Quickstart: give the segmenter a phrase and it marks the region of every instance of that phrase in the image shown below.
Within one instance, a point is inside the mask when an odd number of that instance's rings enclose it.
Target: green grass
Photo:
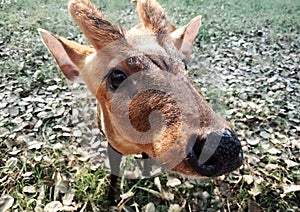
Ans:
[[[244,166],[233,174],[222,178],[203,181],[187,180],[171,174],[164,174],[158,177],[162,186],[162,191],[154,184],[154,179],[132,180],[123,179],[120,183],[121,195],[131,191],[136,194],[126,200],[123,206],[135,211],[136,206],[140,211],[150,202],[154,202],[157,211],[165,211],[176,204],[185,207],[186,211],[208,210],[247,211],[249,199],[266,211],[296,211],[300,204],[300,194],[298,190],[283,195],[284,186],[300,185],[299,149],[295,141],[299,141],[299,131],[295,130],[299,119],[299,76],[295,67],[298,63],[292,55],[299,55],[300,37],[300,0],[251,0],[247,1],[225,0],[166,0],[161,2],[168,10],[172,22],[178,25],[186,24],[194,16],[201,14],[203,19],[192,60],[189,64],[190,75],[205,94],[215,110],[225,114],[230,111],[227,117],[234,124],[246,150]],[[107,196],[109,177],[109,171],[100,166],[95,168],[85,153],[90,151],[94,154],[98,152],[89,148],[90,143],[104,139],[93,132],[96,128],[93,114],[94,102],[90,96],[83,96],[86,90],[72,85],[65,80],[39,38],[37,28],[43,28],[65,37],[82,42],[86,41],[67,12],[66,1],[51,0],[12,0],[0,2],[0,97],[8,104],[0,108],[0,196],[9,195],[15,199],[10,211],[31,211],[39,209],[42,211],[54,201],[72,201],[67,205],[77,210],[84,209],[88,211],[105,210],[108,206]],[[105,11],[110,19],[123,26],[133,27],[137,22],[134,5],[127,1],[112,0],[106,1],[94,0],[96,4]],[[264,84],[273,74],[284,75],[275,85],[292,85],[294,92],[288,93],[285,88],[273,89],[274,84]],[[270,56],[251,54],[251,65],[246,65],[250,47],[256,48],[257,52],[274,51]],[[181,185],[171,187],[166,184],[171,177],[178,177],[181,181]],[[220,81],[234,73],[237,81],[223,85]],[[80,129],[84,135],[80,137],[65,135],[75,128]],[[244,72],[228,71],[227,67],[234,66],[236,70],[242,70],[243,65],[251,67]],[[255,145],[249,145],[245,140],[258,138],[260,142]],[[245,46],[229,47],[241,39],[245,40]],[[270,132],[270,138],[260,137],[261,130]],[[161,198],[163,192],[174,195],[174,198],[166,199]],[[271,146],[282,151],[278,154],[269,152]],[[31,141],[42,143],[41,147],[32,148]],[[244,177],[250,175],[255,180],[248,184]],[[285,163],[289,159],[297,164],[290,167]],[[48,117],[40,118],[39,112],[46,112]],[[58,85],[57,90],[47,90],[52,85]],[[34,129],[39,120],[43,121],[41,127]],[[31,185],[36,191],[29,192],[25,190]],[[261,107],[252,108],[253,102]],[[260,192],[255,194],[255,188]],[[57,148],[58,143],[63,147]]]

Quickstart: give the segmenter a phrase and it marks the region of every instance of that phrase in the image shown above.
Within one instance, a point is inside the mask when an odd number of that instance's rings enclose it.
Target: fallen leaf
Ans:
[[[300,191],[300,185],[284,185],[283,188],[283,192],[284,190],[283,194],[280,194],[281,198],[282,198],[287,194],[291,192],[293,192]]]
[[[45,207],[45,209],[44,207],[45,212],[54,212],[61,211],[63,208],[63,204],[61,202],[57,201],[55,201],[48,203]]]
[[[32,141],[28,142],[28,149],[32,150],[30,149],[36,149],[37,150],[41,149],[44,144],[44,143],[36,141]]]
[[[269,171],[273,170],[279,167],[277,164],[267,164],[265,167],[266,170]]]
[[[278,75],[274,75],[274,76],[268,79],[267,82],[268,84],[271,83],[275,82],[278,78]]]
[[[20,111],[19,107],[13,107],[9,108],[9,113],[11,117],[14,117],[18,115]]]
[[[24,186],[23,191],[25,193],[32,193],[30,194],[36,193],[36,188],[33,186]]]
[[[151,202],[149,203],[145,206],[144,207],[144,211],[147,212],[155,212],[156,210],[155,209],[155,205]]]
[[[71,205],[75,195],[76,190],[75,189],[72,189],[68,190],[62,198],[63,205],[65,206],[69,206]]]
[[[49,116],[47,112],[43,111],[41,113],[40,111],[37,115],[38,118],[43,119],[48,117]]]
[[[160,192],[162,191],[161,183],[159,177],[155,177],[154,179],[154,183],[157,187]]]
[[[260,194],[261,192],[261,191],[257,185],[255,184],[256,185],[249,190],[251,191],[248,191],[248,193],[255,197],[256,196]]]
[[[56,85],[51,85],[53,86],[48,86],[47,89],[47,91],[54,91],[58,89],[59,87]]]
[[[7,195],[0,197],[0,211],[6,212],[4,211],[6,211],[12,207],[14,202],[14,198],[8,195]]]
[[[276,148],[272,148],[268,150],[268,154],[269,153],[274,155],[279,154],[282,152],[278,149]]]
[[[14,157],[10,158],[9,159],[6,163],[6,167],[10,169],[14,169],[12,168],[17,165],[18,161],[18,159]]]
[[[174,200],[174,194],[170,192],[161,192],[160,194],[160,198],[164,200],[170,200],[168,201]]]
[[[254,176],[248,175],[243,175],[243,179],[248,185],[252,184],[254,180],[253,177]]]
[[[0,105],[0,109],[6,108],[8,104],[9,103],[3,102],[1,102]]]
[[[42,120],[38,120],[34,127],[35,130],[37,130],[42,126],[43,122]]]
[[[53,149],[54,149],[58,150],[63,149],[64,145],[60,143],[56,143],[53,145]]]
[[[21,152],[23,151],[19,149],[18,149],[15,147],[13,147],[12,151],[9,152],[9,154],[15,156]]]
[[[261,131],[260,134],[261,137],[265,139],[269,139],[270,138],[270,134],[265,131]]]
[[[81,130],[77,129],[73,131],[73,136],[76,137],[81,137],[82,135],[82,134]]]
[[[173,178],[168,180],[166,185],[170,187],[174,187],[180,185],[181,183],[181,181],[177,178]]]
[[[188,187],[189,189],[194,187],[189,181],[185,181],[184,184],[184,185],[187,189]]]
[[[246,140],[248,144],[252,145],[253,146],[257,145],[260,141],[258,138],[250,138]]]
[[[287,164],[287,168],[295,167],[296,166],[300,165],[300,164],[291,160],[287,159],[283,161]]]
[[[168,210],[168,212],[181,212],[183,209],[180,205],[176,204],[171,204]]]

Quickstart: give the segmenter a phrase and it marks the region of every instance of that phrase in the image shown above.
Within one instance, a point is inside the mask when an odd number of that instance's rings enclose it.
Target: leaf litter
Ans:
[[[280,24],[275,24],[263,17],[258,21],[252,18],[244,22],[237,17],[227,20],[225,10],[210,5],[204,10],[200,8],[204,18],[203,23],[189,66],[190,75],[199,86],[215,109],[233,124],[242,143],[245,154],[245,162],[241,168],[225,177],[208,180],[190,180],[169,174],[139,182],[128,182],[121,194],[124,208],[134,211],[144,207],[146,211],[162,210],[177,211],[204,211],[223,210],[230,211],[258,209],[263,210],[298,210],[300,203],[300,157],[300,114],[299,110],[300,100],[300,50],[299,19],[295,18],[293,24],[287,20]],[[107,169],[106,141],[100,134],[95,121],[95,103],[85,88],[76,84],[70,85],[62,77],[49,54],[44,49],[36,33],[31,33],[37,21],[27,22],[22,27],[12,22],[15,18],[12,12],[10,21],[5,16],[1,19],[0,64],[3,69],[0,73],[0,148],[0,189],[0,210],[18,210],[55,211],[94,210],[105,209],[105,189],[92,188],[91,181],[83,185],[79,185],[81,175],[87,178],[98,170]],[[190,7],[172,9],[175,14],[192,15]],[[82,39],[77,30],[70,27],[69,37],[76,40]],[[57,23],[57,31],[62,27],[60,19],[44,20],[46,25]],[[124,22],[121,17],[130,15],[129,22],[134,20],[131,16],[132,10],[124,10],[117,21]],[[108,172],[99,178],[106,180]],[[183,18],[178,23],[188,21]],[[103,184],[98,179],[99,186]],[[46,8],[44,4],[40,9]],[[66,22],[70,21],[68,16]]]

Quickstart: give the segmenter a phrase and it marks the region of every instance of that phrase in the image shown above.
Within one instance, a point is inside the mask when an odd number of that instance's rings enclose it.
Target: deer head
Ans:
[[[126,30],[116,26],[106,19],[102,13],[88,0],[69,0],[69,11],[92,47],[79,44],[41,29],[39,31],[45,44],[56,60],[64,75],[71,81],[82,80],[97,100],[99,119],[99,127],[107,138],[109,143],[115,150],[124,155],[142,153],[148,155],[150,160],[176,172],[190,176],[217,176],[231,171],[239,167],[242,163],[243,155],[240,142],[233,133],[230,125],[213,111],[201,93],[188,78],[184,60],[189,57],[195,39],[201,24],[201,16],[197,16],[184,26],[177,29],[171,24],[165,11],[155,0],[135,0],[140,23],[130,30]]]

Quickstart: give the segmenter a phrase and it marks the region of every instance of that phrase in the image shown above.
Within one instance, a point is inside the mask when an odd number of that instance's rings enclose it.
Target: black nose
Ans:
[[[241,144],[240,142],[234,134],[234,133],[227,129],[217,132],[212,132],[208,134],[206,138],[198,138],[195,143],[193,147],[189,152],[188,157],[189,162],[193,169],[203,176],[209,176],[207,177],[218,176],[230,172],[241,166],[243,158],[243,154]]]

